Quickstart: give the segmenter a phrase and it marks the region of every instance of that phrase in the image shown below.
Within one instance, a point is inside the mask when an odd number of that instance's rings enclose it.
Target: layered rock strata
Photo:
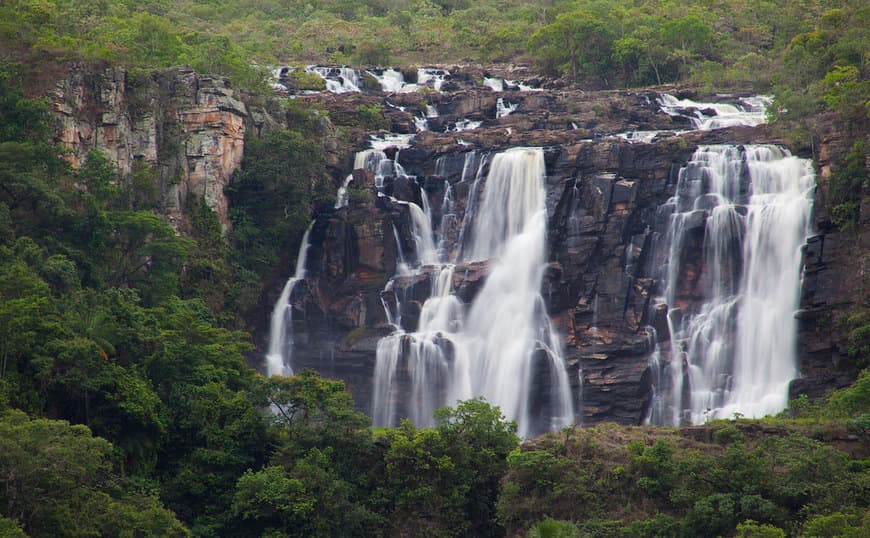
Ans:
[[[223,191],[241,162],[244,149],[245,121],[248,116],[247,108],[225,78],[199,75],[187,67],[150,72],[138,71],[132,72],[116,67],[75,66],[49,93],[51,108],[57,121],[57,140],[69,150],[68,157],[73,166],[78,166],[92,149],[101,151],[124,177],[132,172],[137,162],[157,168],[163,205],[171,220],[180,219],[188,193],[201,197],[217,214],[223,227],[228,228],[228,204]]]

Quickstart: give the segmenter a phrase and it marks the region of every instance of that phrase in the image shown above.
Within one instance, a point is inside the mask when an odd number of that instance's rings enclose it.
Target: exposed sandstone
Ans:
[[[180,217],[188,194],[202,197],[217,214],[224,229],[228,228],[227,200],[222,192],[242,160],[247,110],[225,78],[199,75],[188,68],[178,68],[147,73],[138,71],[132,74],[121,68],[100,68],[92,66],[77,66],[50,91],[51,107],[57,120],[57,141],[70,151],[68,157],[73,166],[79,166],[90,150],[100,150],[114,164],[121,175],[130,175],[137,160],[153,166],[158,170],[164,207],[171,221]]]

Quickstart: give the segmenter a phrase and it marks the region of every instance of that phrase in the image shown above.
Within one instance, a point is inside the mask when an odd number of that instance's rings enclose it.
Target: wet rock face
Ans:
[[[849,149],[845,136],[831,124],[829,132],[821,139],[818,161],[818,182],[814,207],[814,227],[818,234],[808,240],[803,252],[804,273],[802,283],[800,309],[796,314],[798,321],[797,345],[801,376],[790,385],[790,398],[805,394],[813,399],[821,397],[832,390],[850,385],[859,373],[854,360],[848,356],[848,325],[846,321],[856,308],[867,307],[866,293],[870,286],[870,190],[866,186],[862,192],[859,221],[853,231],[839,231],[832,222],[829,192],[832,161],[840,160]]]
[[[160,189],[169,218],[173,220],[180,218],[188,194],[200,195],[217,214],[225,230],[229,226],[227,201],[223,193],[234,171],[239,167],[243,154],[247,110],[225,78],[198,75],[188,68],[178,68],[147,73],[129,73],[121,68],[80,67],[72,68],[69,75],[58,82],[49,94],[57,126],[56,137],[60,144],[70,150],[69,159],[73,166],[79,166],[90,150],[96,149],[104,153],[122,175],[130,174],[138,161],[154,166],[159,174]]]
[[[399,152],[399,160],[410,178],[384,180],[390,195],[420,204],[425,195],[435,223],[446,223],[440,234],[449,253],[462,250],[461,225],[468,227],[476,215],[466,213],[469,199],[484,186],[473,181],[488,174],[487,157],[516,144],[545,146],[549,263],[542,291],[550,315],[564,341],[566,364],[575,397],[576,419],[581,422],[615,421],[634,424],[643,421],[650,396],[649,355],[652,343],[648,326],[666,326],[661,313],[650,312],[651,297],[657,292],[653,251],[659,208],[674,192],[677,171],[690,157],[699,143],[717,143],[722,133],[697,133],[678,138],[663,136],[649,144],[628,142],[618,138],[580,139],[576,130],[527,130],[506,135],[503,126],[484,127],[463,133],[419,133],[411,147]],[[327,218],[330,227],[339,226],[346,243],[329,239],[322,244],[323,259],[344,259],[341,274],[325,266],[313,270],[310,280],[312,295],[301,301],[309,315],[295,327],[306,335],[293,360],[297,366],[310,365],[349,381],[359,408],[369,412],[373,376],[377,339],[390,332],[383,305],[400,317],[403,328],[415,329],[422,305],[431,294],[436,271],[396,277],[388,289],[384,289],[400,258],[413,263],[415,250],[406,207],[381,197],[374,205],[354,203]],[[471,303],[487,278],[487,263],[457,265],[452,287],[463,302]],[[531,403],[545,415],[549,405],[546,371],[537,374],[540,396]],[[452,219],[442,220],[442,206],[448,186],[454,203]],[[764,131],[731,130],[728,136],[739,141],[755,139]],[[640,116],[649,115],[646,100],[631,96]],[[534,97],[543,106],[554,103],[554,96]],[[463,92],[442,96],[443,100],[467,99]],[[348,257],[346,253],[368,251],[368,259]],[[609,116],[601,120],[615,126],[618,118]],[[700,248],[694,271],[701,274]],[[687,286],[686,301],[693,299],[693,287]],[[329,355],[328,369],[320,363]],[[667,339],[667,330],[660,332],[660,338]],[[359,183],[372,184],[360,176]],[[672,120],[659,118],[664,125]]]

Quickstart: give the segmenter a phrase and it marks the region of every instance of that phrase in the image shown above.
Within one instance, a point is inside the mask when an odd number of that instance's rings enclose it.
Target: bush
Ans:
[[[581,534],[580,530],[574,523],[566,521],[559,521],[548,518],[534,525],[527,534],[527,538],[580,538]]]
[[[866,143],[862,141],[856,141],[832,175],[830,181],[830,198],[832,206],[832,220],[842,230],[855,230],[859,215],[861,194],[864,187],[870,184],[870,179],[867,175],[866,161],[868,149]]]
[[[836,391],[832,394],[826,407],[826,414],[832,417],[839,418],[849,418],[870,413],[870,369],[864,369],[854,384],[850,387]]]
[[[356,115],[357,125],[362,128],[368,130],[388,130],[390,126],[390,121],[384,116],[381,105],[376,104],[360,105],[356,108]]]
[[[324,91],[326,88],[326,84],[325,80],[315,73],[310,73],[300,69],[294,69],[287,75],[292,84],[294,89],[298,91]]]
[[[747,520],[737,526],[735,538],[785,538],[785,531],[777,527],[766,524],[760,524],[752,520]]]

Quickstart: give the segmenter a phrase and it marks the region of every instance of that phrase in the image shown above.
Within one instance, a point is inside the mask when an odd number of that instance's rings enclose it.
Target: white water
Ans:
[[[419,68],[417,75],[417,83],[418,87],[429,86],[440,92],[444,83],[450,75],[448,70],[440,68]]]
[[[740,107],[730,104],[697,102],[687,99],[680,99],[668,94],[662,94],[658,101],[663,112],[672,116],[680,116],[689,118],[696,130],[710,130],[736,126],[755,126],[766,122],[766,108],[772,100],[767,96],[758,96],[741,99],[744,106]],[[704,111],[714,111],[715,115],[706,115]]]
[[[427,264],[431,285],[431,294],[422,307],[416,330],[408,332],[401,328],[378,343],[372,414],[376,426],[394,425],[404,415],[419,425],[432,425],[434,410],[443,405],[455,405],[455,401],[480,396],[499,406],[509,419],[518,421],[520,434],[526,436],[570,424],[573,415],[570,391],[558,335],[552,330],[540,292],[546,261],[546,220],[543,152],[539,149],[518,148],[494,156],[478,212],[473,195],[479,178],[475,180],[464,225],[473,226],[470,250],[462,256],[467,260],[490,259],[487,281],[468,309],[453,293],[454,263]],[[447,249],[432,251],[428,241],[417,241],[418,257],[423,263]],[[421,222],[411,203],[415,234],[425,230],[431,217],[425,210],[426,223]],[[550,392],[533,394],[534,381],[543,379]],[[466,159],[466,168],[472,167],[476,157],[470,152]],[[478,213],[471,223],[468,219],[468,210]],[[408,394],[399,394],[401,386],[408,387]]]
[[[409,147],[413,135],[391,134],[370,137],[370,148],[356,153],[354,159],[353,170],[362,169],[371,171],[374,176],[376,186],[382,187],[384,177],[404,175],[402,168],[398,163],[388,158],[385,152],[386,148],[395,147],[400,149]],[[353,179],[353,174],[349,174],[337,191],[335,209],[346,207],[348,203],[348,188]]]
[[[633,143],[651,143],[655,138],[657,136],[662,133],[669,133],[678,134],[685,131],[670,131],[650,130],[648,131],[642,130],[630,131],[613,135]]]
[[[349,174],[345,179],[343,183],[339,188],[337,192],[336,198],[336,202],[334,206],[335,209],[339,209],[348,206],[348,190],[349,186],[353,179],[353,175]]]
[[[493,77],[484,79],[483,85],[497,92],[502,92],[506,90],[531,91],[539,91],[543,90],[515,80],[509,80]]]
[[[504,98],[498,97],[496,105],[496,120],[507,116],[516,110],[518,106],[518,104],[505,103]]]
[[[383,92],[388,93],[404,93],[403,90],[405,86],[404,78],[401,72],[393,68],[389,68],[380,73],[372,71],[368,71],[368,73],[375,77],[380,84]]]
[[[436,247],[434,243],[433,234],[430,219],[428,215],[428,211],[424,212],[418,205],[412,202],[408,202],[412,224],[412,233],[415,243],[418,260],[423,265],[439,264],[439,259]],[[424,192],[423,198],[425,201],[426,197]]]
[[[360,92],[360,80],[359,73],[352,68],[342,66],[340,67],[311,65],[306,67],[305,71],[311,73],[316,74],[325,80],[327,91],[334,93],[341,93]]]
[[[519,148],[497,155],[491,164],[480,208],[475,217],[475,226],[470,249],[462,253],[464,258],[470,260],[481,260],[498,256],[507,243],[509,239],[521,233],[533,215],[545,209],[545,193],[540,182],[544,174],[543,152]]]
[[[450,132],[460,132],[468,130],[473,130],[479,128],[483,121],[477,121],[465,119],[461,119],[453,123],[449,129]]]
[[[292,329],[293,322],[291,297],[296,284],[305,277],[306,272],[305,268],[308,248],[310,247],[309,236],[313,225],[313,221],[304,234],[297,257],[297,261],[294,275],[289,278],[285,284],[273,310],[270,324],[269,345],[266,357],[267,377],[278,375],[289,376],[293,375],[292,362],[292,350],[293,346]]]
[[[430,104],[426,104],[425,109],[425,113],[421,113],[421,115],[412,117],[417,131],[425,131],[429,130],[428,120],[431,119],[438,118],[439,114],[437,108]]]
[[[774,146],[708,146],[699,148],[688,165],[680,171],[676,194],[662,209],[671,213],[663,247],[670,261],[661,276],[666,288],[659,302],[669,304],[670,356],[663,356],[658,348],[651,359],[652,376],[661,384],[653,389],[658,401],[652,406],[649,421],[660,424],[701,423],[713,418],[758,417],[781,411],[787,405],[788,385],[798,375],[795,346],[796,324],[794,316],[799,298],[802,247],[810,233],[810,219],[814,178],[810,163]],[[697,288],[689,291],[703,294],[703,304],[692,306],[677,288],[686,281],[682,263],[692,232],[699,224],[704,227],[703,268]]]
[[[373,70],[367,72],[377,79],[384,93],[411,93],[416,92],[422,88],[429,87],[437,91],[441,91],[443,84],[450,75],[449,71],[439,68],[428,67],[417,69],[417,83],[412,83],[406,82],[403,75],[400,71],[393,68],[384,69],[383,71]]]
[[[415,136],[412,134],[389,133],[376,136],[371,136],[369,142],[371,149],[379,150],[383,151],[391,147],[395,147],[399,149],[404,149],[410,147],[410,142]]]
[[[485,78],[483,84],[486,87],[488,87],[494,91],[499,92],[504,92],[505,80],[501,78]]]

